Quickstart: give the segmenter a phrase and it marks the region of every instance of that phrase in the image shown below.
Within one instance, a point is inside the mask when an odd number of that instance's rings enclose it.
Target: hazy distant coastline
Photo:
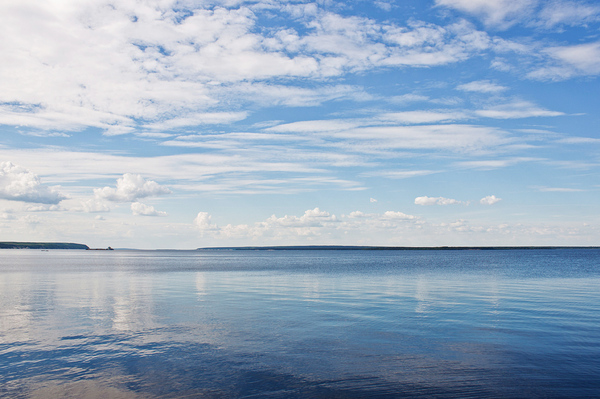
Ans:
[[[437,246],[425,247],[403,246],[363,246],[341,245],[292,245],[288,246],[250,246],[216,247],[202,247],[194,249],[197,251],[238,251],[242,250],[265,251],[308,250],[388,250],[402,251],[423,250],[507,250],[566,249],[570,248],[585,249],[598,249],[600,246]],[[111,250],[114,248],[90,248],[88,245],[76,243],[40,242],[0,242],[0,249],[62,249],[85,250]],[[131,251],[137,249],[127,248]],[[163,250],[174,250],[172,249],[160,249]],[[126,248],[118,248],[122,250]]]
[[[0,249],[71,249],[86,250],[90,248],[84,244],[72,243],[59,243],[37,242],[0,242]]]
[[[526,249],[559,249],[576,248],[580,249],[589,248],[600,248],[597,246],[447,246],[425,247],[411,247],[389,246],[349,246],[327,245],[316,245],[314,246],[258,246],[236,247],[212,247],[196,248],[200,251],[205,250],[232,250],[230,251],[239,250],[317,250],[503,250]]]

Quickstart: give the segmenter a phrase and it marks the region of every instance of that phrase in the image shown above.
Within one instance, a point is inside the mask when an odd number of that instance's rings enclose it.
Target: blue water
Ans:
[[[0,250],[0,396],[14,398],[76,397],[83,398],[273,397],[349,398],[364,397],[452,398],[600,398],[600,249],[562,249],[558,250],[427,251],[71,251]]]

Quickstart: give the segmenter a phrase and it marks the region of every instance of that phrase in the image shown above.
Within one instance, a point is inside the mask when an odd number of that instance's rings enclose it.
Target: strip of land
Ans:
[[[37,242],[0,242],[0,249],[71,249],[86,250],[90,248],[84,244],[72,243],[59,243]]]
[[[236,247],[211,247],[197,248],[197,250],[222,250],[226,251],[245,250],[331,250],[503,250],[526,249],[559,249],[576,248],[580,249],[585,248],[600,248],[597,246],[449,246],[427,247],[409,247],[387,246],[347,246],[325,245],[319,245],[315,246],[258,246]]]

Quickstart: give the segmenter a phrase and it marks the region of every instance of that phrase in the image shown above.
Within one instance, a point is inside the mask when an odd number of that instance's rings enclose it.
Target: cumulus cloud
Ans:
[[[480,204],[485,205],[492,205],[502,200],[500,199],[502,198],[498,198],[494,195],[490,195],[485,197],[480,200]]]
[[[106,187],[99,189],[94,189],[94,193],[97,198],[115,202],[133,202],[141,198],[142,198],[172,193],[169,189],[160,185],[154,181],[146,180],[140,175],[136,174],[126,173],[122,177],[117,179],[117,184],[115,188],[110,187]]]
[[[318,207],[311,210],[307,210],[301,217],[284,215],[286,216],[278,218],[273,214],[265,223],[272,225],[291,227],[318,227],[327,222],[336,222],[337,220],[336,216],[325,211],[321,211]]]
[[[10,162],[2,162],[0,165],[0,198],[9,200],[36,203],[49,204],[57,204],[67,197],[59,192],[57,187],[50,187],[42,185],[41,180],[38,176],[26,169]]]
[[[429,206],[430,205],[449,205],[462,204],[464,202],[453,199],[442,197],[434,197],[423,196],[415,198],[414,203],[417,205]]]
[[[167,213],[162,211],[158,211],[152,206],[147,205],[139,202],[133,202],[131,205],[132,214],[140,216],[167,216]]]
[[[370,202],[373,203],[379,202],[376,200],[378,199],[373,198],[370,198]]]
[[[215,238],[229,238],[270,239],[277,240],[301,238],[311,240],[317,238],[349,233],[358,234],[362,231],[398,229],[418,224],[418,217],[397,211],[387,211],[382,214],[366,213],[359,211],[352,212],[348,215],[337,216],[317,208],[306,210],[302,216],[288,215],[280,217],[273,215],[265,220],[249,225],[228,225],[221,227],[211,222],[211,216],[205,212],[200,212],[192,224],[201,231],[202,235],[209,234]]]
[[[211,222],[211,218],[212,218],[210,214],[206,212],[199,212],[196,217],[193,221],[193,225],[197,228],[202,231],[206,231],[217,230],[218,228],[216,224],[212,224]]]
[[[383,218],[390,219],[409,220],[416,219],[416,217],[415,216],[406,214],[402,212],[394,211],[387,211],[383,213]]]

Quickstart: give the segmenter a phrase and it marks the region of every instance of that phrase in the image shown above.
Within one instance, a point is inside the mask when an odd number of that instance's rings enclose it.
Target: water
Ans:
[[[600,249],[563,249],[559,250],[438,251],[68,251],[0,250],[0,396],[13,398],[84,397],[92,398],[269,397],[345,398],[350,397],[463,398],[600,397]]]

